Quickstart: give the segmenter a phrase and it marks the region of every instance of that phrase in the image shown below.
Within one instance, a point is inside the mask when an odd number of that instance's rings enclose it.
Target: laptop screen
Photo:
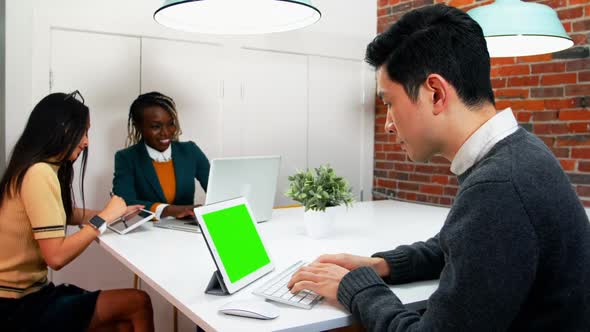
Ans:
[[[272,210],[277,189],[277,183],[280,167],[280,156],[250,156],[246,157],[219,158],[211,160],[211,167],[209,175],[205,205],[223,201],[238,197],[246,197],[255,222],[260,222],[270,220],[272,216]]]
[[[210,236],[229,278],[232,283],[236,282],[270,263],[270,259],[265,249],[261,239],[245,204],[241,204],[233,207],[202,214],[202,218],[209,232]]]

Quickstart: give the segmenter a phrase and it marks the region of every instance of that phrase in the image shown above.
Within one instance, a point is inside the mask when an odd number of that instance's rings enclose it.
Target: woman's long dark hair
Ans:
[[[23,131],[14,148],[8,165],[0,183],[0,207],[5,199],[14,197],[21,189],[24,177],[28,169],[37,162],[45,162],[60,166],[58,173],[62,199],[68,223],[73,215],[75,203],[72,186],[73,176],[73,162],[68,159],[77,147],[89,127],[89,108],[76,98],[77,91],[71,94],[52,93],[41,100],[34,108]],[[82,202],[84,208],[84,190],[83,186],[87,160],[87,148],[82,153],[80,186]]]

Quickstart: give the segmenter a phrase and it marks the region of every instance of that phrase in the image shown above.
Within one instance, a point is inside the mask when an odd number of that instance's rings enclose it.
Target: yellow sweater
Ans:
[[[6,197],[0,209],[0,297],[9,298],[18,298],[37,291],[47,283],[47,266],[42,256],[37,240],[50,238],[65,237],[66,217],[61,197],[61,191],[57,175],[59,167],[46,163],[36,163],[26,172],[20,192],[15,194],[13,198]]]

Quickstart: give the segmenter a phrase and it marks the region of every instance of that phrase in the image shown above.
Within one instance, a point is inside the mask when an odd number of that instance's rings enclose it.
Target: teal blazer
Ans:
[[[113,192],[124,199],[128,205],[142,204],[148,209],[155,203],[167,203],[161,186],[151,159],[148,154],[143,140],[138,143],[125,149],[118,151],[115,155],[115,167],[113,182]],[[176,189],[174,205],[194,205],[195,183],[194,179],[197,179],[205,191],[207,190],[210,163],[205,155],[193,141],[186,142],[172,142],[171,149],[176,181]]]

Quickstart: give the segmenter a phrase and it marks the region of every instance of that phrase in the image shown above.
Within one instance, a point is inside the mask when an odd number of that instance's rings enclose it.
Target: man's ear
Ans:
[[[448,102],[449,92],[450,85],[443,77],[437,74],[430,74],[427,78],[424,84],[429,96],[430,101],[433,106],[433,114],[437,115],[444,111],[447,106]]]

